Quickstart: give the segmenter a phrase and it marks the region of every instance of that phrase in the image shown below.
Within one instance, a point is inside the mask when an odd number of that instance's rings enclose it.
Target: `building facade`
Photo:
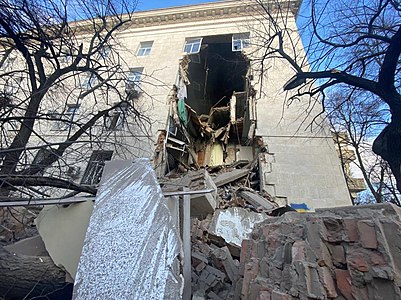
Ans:
[[[64,174],[77,181],[89,185],[97,183],[105,160],[146,156],[153,160],[159,177],[175,170],[257,162],[259,166],[255,175],[259,182],[258,188],[268,193],[277,202],[308,210],[324,207],[351,205],[350,198],[331,134],[322,117],[318,117],[319,126],[311,126],[322,109],[320,104],[311,105],[308,97],[287,105],[288,94],[283,91],[283,85],[294,75],[291,67],[280,59],[270,59],[263,61],[263,71],[260,63],[264,52],[260,40],[269,33],[263,23],[263,16],[253,1],[223,1],[218,2],[133,13],[133,19],[115,35],[113,47],[125,63],[125,77],[114,84],[147,119],[140,125],[124,106],[115,107],[93,130],[103,132],[99,139],[103,147],[81,143],[73,146],[64,159],[69,162],[63,170]],[[78,97],[73,97],[60,108],[54,101],[43,104],[43,110],[76,122],[86,118],[88,111],[92,116],[99,106],[108,107],[113,105],[112,94],[101,101],[95,95],[81,103]],[[41,137],[57,141],[72,133],[69,126],[47,120],[47,124],[37,125]],[[292,28],[296,37],[296,15],[301,4],[297,1],[288,1],[289,13],[286,18],[286,26]],[[96,78],[89,74],[80,74],[79,79],[74,81],[70,94],[77,88],[81,90],[96,85]],[[32,152],[30,159],[39,161],[46,149]],[[98,59],[107,59],[110,48],[105,47]]]

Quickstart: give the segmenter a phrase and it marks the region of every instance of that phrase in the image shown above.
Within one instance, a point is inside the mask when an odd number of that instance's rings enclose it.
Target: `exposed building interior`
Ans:
[[[198,167],[207,166],[215,166],[234,162],[240,158],[239,153],[240,148],[244,148],[252,142],[256,123],[255,110],[255,92],[250,83],[250,62],[241,50],[246,45],[242,43],[237,45],[233,34],[225,35],[209,36],[191,40],[192,46],[188,49],[189,54],[180,61],[180,77],[179,82],[170,95],[171,111],[171,118],[167,135],[168,165],[166,172],[180,166],[187,168],[191,165]],[[252,147],[246,147],[247,156],[249,160],[253,156]],[[199,45],[194,44],[199,41]]]

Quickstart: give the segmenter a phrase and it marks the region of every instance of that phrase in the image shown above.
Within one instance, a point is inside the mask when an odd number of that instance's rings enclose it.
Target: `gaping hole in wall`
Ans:
[[[179,84],[173,88],[169,96],[171,117],[167,137],[168,169],[180,167],[188,168],[192,167],[217,166],[232,163],[242,159],[238,152],[242,149],[248,160],[252,160],[253,153],[251,147],[244,147],[252,141],[256,122],[254,110],[255,106],[255,97],[254,90],[250,84],[250,62],[243,52],[235,46],[232,34],[187,39],[185,50],[188,54],[181,59],[180,64]]]

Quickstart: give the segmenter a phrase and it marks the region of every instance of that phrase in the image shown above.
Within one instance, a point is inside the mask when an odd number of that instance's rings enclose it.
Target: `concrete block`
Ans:
[[[223,237],[227,243],[232,243],[236,245],[240,246],[243,240],[249,238],[251,233],[253,229],[256,224],[261,222],[268,218],[267,214],[262,214],[251,212],[245,209],[235,207],[224,210],[216,210],[209,227],[209,232],[216,235]]]

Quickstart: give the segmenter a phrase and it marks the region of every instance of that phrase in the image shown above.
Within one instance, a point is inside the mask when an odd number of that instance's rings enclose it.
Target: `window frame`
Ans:
[[[101,180],[104,168],[105,162],[111,160],[113,155],[113,150],[94,150],[91,155],[80,182],[83,185],[97,185]]]
[[[127,124],[127,120],[126,118],[128,111],[128,104],[126,103],[122,103],[122,104],[111,111],[111,115],[107,115],[105,121],[105,126],[106,130],[111,131],[119,131],[124,130]]]
[[[128,73],[127,71],[127,75],[125,83],[125,90],[128,94],[129,91],[135,92],[139,92],[141,91],[140,86],[142,79],[144,67],[135,67],[130,69]]]
[[[55,120],[54,124],[50,130],[55,131],[65,131],[72,127],[73,126],[72,122],[75,116],[79,114],[79,112],[80,104],[74,103],[70,103],[72,104],[66,104],[66,107],[63,113],[58,113],[55,111],[50,111],[47,113],[57,118],[58,116],[59,120]],[[75,110],[70,110],[72,108]]]
[[[250,36],[250,32],[244,32],[242,33],[236,33],[232,35],[232,51],[234,52],[238,52],[242,51],[246,48],[250,47],[251,45],[250,39],[251,40]],[[239,46],[238,48],[236,47],[235,46],[236,43],[240,45]]]
[[[183,51],[189,55],[196,54],[200,53],[203,39],[203,37],[197,37],[193,38],[186,38]],[[187,49],[188,48],[190,49]]]
[[[88,90],[89,90],[95,86],[96,85],[96,81],[97,79],[96,74],[95,74],[91,72],[86,72],[85,78],[81,84],[81,88]]]
[[[137,55],[138,57],[142,57],[149,56],[153,47],[153,45],[154,41],[143,41],[145,42],[140,42],[139,47],[137,51]],[[147,44],[149,45],[146,45]]]

